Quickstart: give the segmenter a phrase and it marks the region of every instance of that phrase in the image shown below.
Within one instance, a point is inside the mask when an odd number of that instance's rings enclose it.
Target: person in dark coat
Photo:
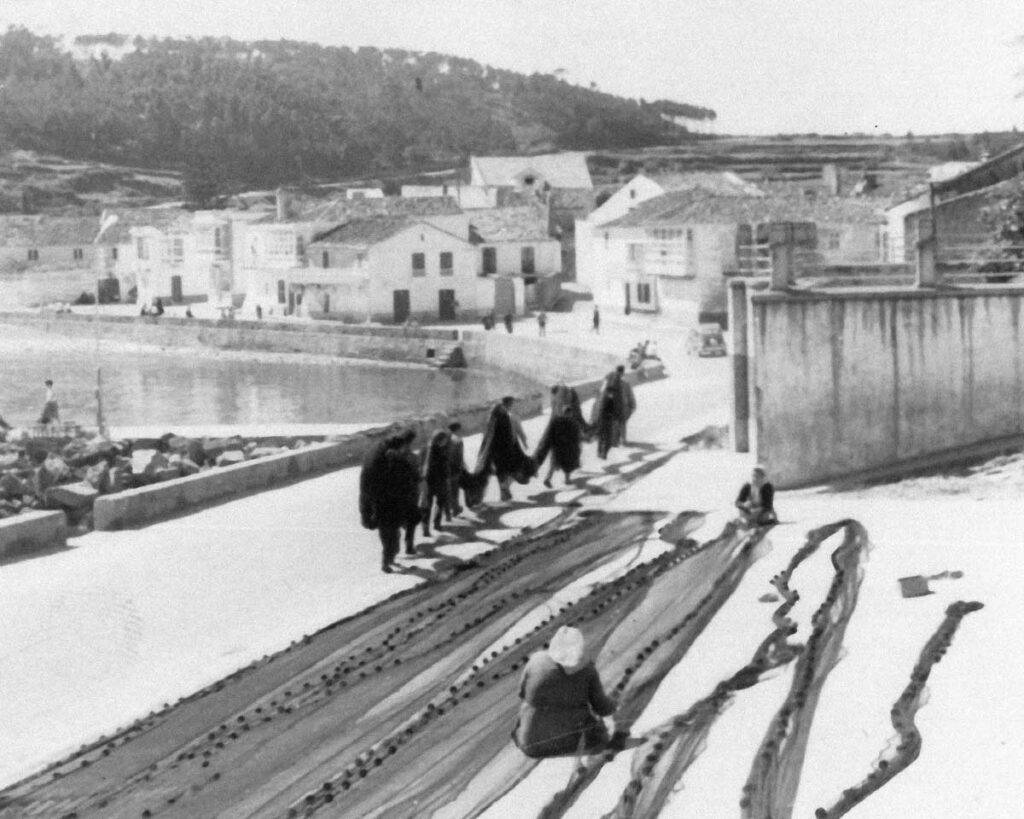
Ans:
[[[448,427],[450,435],[448,449],[449,473],[448,504],[446,511],[446,519],[450,521],[452,517],[460,514],[463,510],[459,502],[460,478],[467,471],[464,462],[464,444],[461,434],[462,425],[458,422],[452,422]]]
[[[475,468],[461,483],[465,493],[467,505],[472,507],[480,503],[486,488],[488,476],[493,473],[498,477],[502,500],[511,500],[510,484],[512,480],[525,484],[536,473],[536,466],[532,458],[524,452],[521,443],[521,425],[512,413],[513,397],[507,396],[492,409],[480,448]]]
[[[592,421],[598,440],[598,457],[605,459],[610,449],[620,444],[625,424],[628,417],[628,405],[627,394],[623,387],[623,367],[614,371],[607,376],[595,401],[592,412]]]
[[[505,326],[508,333],[511,334],[513,331],[513,317],[511,312],[505,314],[504,321]]]
[[[513,731],[513,741],[527,757],[536,758],[573,754],[579,752],[593,753],[608,747],[609,735],[602,718],[614,713],[617,705],[605,692],[594,664],[586,659],[583,635],[574,627],[562,626],[554,635],[547,650],[535,652],[528,660],[521,678],[519,695],[522,700],[518,719]]]
[[[382,565],[383,572],[390,572],[399,550],[401,529],[405,528],[407,554],[415,554],[414,539],[415,526],[419,519],[417,506],[419,479],[418,465],[410,447],[415,434],[412,430],[391,437],[371,451],[364,464],[360,482],[360,511],[363,525],[369,528],[376,528],[383,548]]]
[[[434,515],[434,525],[437,530],[442,529],[442,516],[449,507],[450,468],[449,449],[451,435],[449,429],[439,429],[434,432],[423,451],[421,465],[420,512],[424,537],[430,537],[430,527],[431,511],[436,507]]]
[[[766,471],[763,466],[755,466],[752,472],[751,481],[742,486],[735,504],[740,511],[741,518],[745,524],[754,526],[778,523],[773,504],[774,498],[774,489],[772,484],[767,480]]]
[[[577,392],[563,383],[552,386],[551,411],[550,420],[534,454],[533,458],[539,468],[550,452],[551,458],[548,473],[544,480],[544,486],[551,488],[551,479],[556,469],[563,470],[566,484],[570,481],[571,473],[580,467],[581,446],[583,435],[583,421]]]

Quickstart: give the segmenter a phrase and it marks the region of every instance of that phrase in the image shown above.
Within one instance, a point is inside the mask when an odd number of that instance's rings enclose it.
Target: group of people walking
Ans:
[[[501,500],[512,500],[511,483],[527,483],[538,473],[546,460],[550,463],[543,484],[550,489],[555,471],[562,471],[566,484],[579,467],[583,443],[596,438],[598,457],[606,459],[610,448],[626,442],[626,423],[636,407],[635,395],[624,377],[625,368],[621,366],[604,378],[589,422],[584,419],[578,392],[561,381],[551,388],[551,416],[533,454],[527,452],[528,443],[522,424],[514,411],[515,398],[506,396],[492,408],[473,470],[465,466],[460,424],[456,422],[433,432],[419,455],[412,452],[416,434],[411,428],[391,436],[374,447],[364,461],[360,481],[360,513],[363,526],[378,531],[383,550],[382,570],[391,573],[404,535],[406,555],[415,555],[415,530],[420,523],[425,537],[430,537],[431,523],[436,531],[462,512],[460,492],[464,493],[465,505],[473,508],[481,503],[491,476],[496,476]]]

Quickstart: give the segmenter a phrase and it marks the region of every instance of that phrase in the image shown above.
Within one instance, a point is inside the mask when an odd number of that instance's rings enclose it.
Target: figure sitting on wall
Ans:
[[[774,486],[767,480],[766,471],[763,466],[755,466],[752,472],[751,481],[743,485],[736,500],[735,505],[740,511],[741,520],[746,524],[752,526],[769,525],[778,523],[773,504],[774,496]]]

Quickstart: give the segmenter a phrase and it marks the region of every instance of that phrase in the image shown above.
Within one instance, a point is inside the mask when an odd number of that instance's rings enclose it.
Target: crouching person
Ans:
[[[587,659],[583,636],[577,628],[563,626],[554,635],[547,650],[535,652],[528,660],[522,676],[519,695],[522,700],[519,716],[513,732],[513,740],[526,756],[534,758],[596,752],[608,747],[610,736],[602,718],[615,712],[615,702],[606,695],[593,662]]]
[[[743,485],[737,498],[735,505],[739,509],[742,521],[748,525],[755,526],[774,524],[778,522],[773,505],[774,497],[774,487],[768,480],[763,466],[755,466],[752,472],[751,481]]]

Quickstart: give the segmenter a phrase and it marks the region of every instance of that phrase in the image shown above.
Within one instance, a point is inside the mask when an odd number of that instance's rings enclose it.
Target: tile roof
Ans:
[[[610,223],[605,227],[633,227],[660,224],[754,224],[773,221],[807,221],[829,224],[874,224],[884,222],[881,206],[877,201],[837,197],[773,196],[716,196],[699,189],[670,192],[642,203],[624,216]]]
[[[935,194],[959,195],[982,189],[1018,176],[1024,173],[1024,142],[952,178],[932,184]]]
[[[542,177],[554,188],[572,188],[591,189],[593,185],[586,162],[585,154],[577,152],[560,153],[530,156],[495,156],[487,157],[473,156],[469,159],[474,181],[488,186],[514,186],[518,184],[518,179],[523,173],[532,172]]]
[[[535,205],[513,207],[475,210],[470,216],[471,239],[474,243],[487,242],[541,241],[549,238],[547,218],[543,208]]]
[[[131,240],[130,230],[134,227],[152,227],[162,230],[187,230],[191,224],[193,214],[189,211],[177,208],[137,208],[133,209],[118,209],[104,210],[102,217],[97,221],[97,243],[105,245],[128,244]]]
[[[336,198],[331,200],[313,199],[305,199],[293,200],[292,209],[293,215],[286,221],[315,221],[338,222],[375,216],[409,216],[413,217],[437,215],[458,214],[463,212],[453,197],[433,197],[405,198],[398,196],[391,197],[354,199]]]
[[[356,246],[370,246],[390,238],[414,225],[427,226],[463,243],[467,240],[438,226],[412,216],[400,215],[379,215],[349,220],[315,237],[311,244],[322,244]]]
[[[0,246],[9,247],[27,247],[31,248],[91,245],[99,230],[100,222],[96,216],[80,217],[58,217],[43,215],[10,215],[0,217]]]

